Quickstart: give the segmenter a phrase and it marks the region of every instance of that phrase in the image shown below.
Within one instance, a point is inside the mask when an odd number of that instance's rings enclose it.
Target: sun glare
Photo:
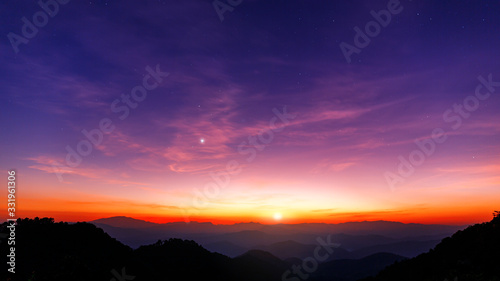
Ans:
[[[280,213],[275,213],[273,216],[276,221],[278,221],[282,219],[282,214]]]

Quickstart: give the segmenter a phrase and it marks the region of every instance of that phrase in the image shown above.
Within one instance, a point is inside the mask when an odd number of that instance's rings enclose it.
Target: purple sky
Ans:
[[[63,5],[32,38],[14,48],[9,40],[9,32],[22,36],[23,16],[33,23],[33,15],[42,9],[35,2],[10,0],[0,3],[1,32],[4,36],[0,42],[1,170],[16,169],[20,177],[25,216],[44,215],[58,216],[57,212],[82,213],[81,218],[100,217],[103,213],[182,218],[184,210],[195,207],[192,216],[201,220],[265,220],[278,213],[291,221],[328,221],[358,219],[410,219],[428,221],[473,221],[488,217],[498,203],[500,164],[499,86],[466,117],[454,112],[453,106],[474,95],[480,76],[500,82],[500,17],[500,4],[496,1],[400,1],[401,12],[391,16],[391,22],[347,63],[339,45],[343,42],[354,46],[355,26],[362,28],[373,19],[369,11],[387,9],[388,1],[244,1],[230,12],[224,12],[222,22],[210,1],[72,1]],[[65,167],[61,182],[52,167],[56,163],[67,166],[67,145],[74,149],[85,137],[81,131],[97,129],[102,118],[109,118],[115,128],[75,167]],[[134,87],[142,85],[148,66],[155,70],[158,64],[160,71],[170,73],[123,119],[110,106],[123,95],[129,95]],[[415,140],[429,140],[434,128],[442,128],[446,138],[409,177],[398,174],[399,156],[407,158],[417,147]],[[224,172],[229,161],[237,161],[242,172],[230,176],[230,183],[213,197],[202,195],[207,205],[201,208],[194,203],[196,192],[215,180],[209,174]],[[270,128],[269,122],[285,108],[294,118],[274,132],[270,143],[253,147],[248,139]],[[392,186],[386,180],[387,171],[405,179]],[[451,108],[447,121],[442,115]],[[450,209],[461,210],[455,216]]]

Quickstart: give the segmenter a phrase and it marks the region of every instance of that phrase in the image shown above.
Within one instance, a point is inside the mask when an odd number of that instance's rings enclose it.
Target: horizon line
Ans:
[[[296,225],[315,224],[336,225],[350,223],[371,223],[376,222],[397,223],[407,225],[411,224],[422,225],[432,225],[455,226],[463,226],[476,224],[481,222],[470,223],[464,224],[453,224],[431,223],[423,223],[411,222],[407,223],[398,221],[382,220],[383,219],[373,220],[353,220],[341,222],[334,223],[328,222],[311,222],[289,223],[284,222],[268,223],[257,222],[251,221],[247,221],[228,223],[218,223],[211,221],[191,221],[187,222],[184,220],[173,221],[163,222],[158,222],[150,221],[145,219],[141,219],[133,217],[120,215],[121,216],[104,217],[92,220],[79,220],[75,221],[59,220],[56,221],[54,217],[47,216],[41,217],[37,216],[33,217],[20,217],[15,219],[33,219],[37,218],[41,219],[46,218],[52,218],[55,223],[63,222],[70,223],[82,223],[80,222],[92,223],[101,220],[117,218],[133,219],[133,220],[159,225],[165,224],[180,223],[191,224],[189,223],[206,224],[211,224],[215,226],[224,225],[231,226],[229,225],[246,224],[271,225]]]

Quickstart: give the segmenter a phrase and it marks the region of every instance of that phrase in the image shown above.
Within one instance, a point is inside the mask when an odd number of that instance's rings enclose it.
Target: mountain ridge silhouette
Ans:
[[[148,280],[241,280],[245,281],[262,280],[281,280],[283,273],[293,266],[300,265],[301,259],[293,258],[281,259],[266,251],[253,249],[233,258],[214,252],[209,251],[193,240],[176,238],[165,239],[133,249],[123,244],[92,223],[80,222],[74,223],[56,222],[51,218],[25,219],[17,219],[16,235],[16,275],[7,274],[7,264],[3,263],[1,276],[6,280],[52,280],[113,280],[119,274],[126,274],[135,281]],[[389,253],[377,253],[357,260],[349,259],[332,260],[321,263],[316,271],[312,273],[308,280],[313,281],[327,281],[333,276],[340,281],[353,281],[373,275],[380,271],[379,275],[365,279],[373,281],[400,280],[404,277],[408,280],[437,280],[452,279],[457,276],[462,281],[472,276],[478,280],[497,280],[498,269],[493,268],[500,263],[499,252],[500,217],[496,216],[491,222],[474,225],[455,233],[449,238],[445,238],[434,249],[413,259],[409,259]],[[422,265],[424,269],[429,269],[429,276],[425,275],[425,270],[415,270],[415,264]],[[404,274],[420,272],[419,278],[410,278]],[[8,250],[8,243],[1,243],[0,248],[2,252]],[[4,222],[2,234],[7,231]],[[286,240],[284,245],[295,243]]]

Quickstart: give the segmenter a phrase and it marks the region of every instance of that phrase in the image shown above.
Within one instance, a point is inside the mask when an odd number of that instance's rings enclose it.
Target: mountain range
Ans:
[[[16,275],[8,275],[7,263],[3,262],[0,276],[7,280],[83,280],[135,280],[241,280],[298,281],[302,280],[319,281],[333,280],[344,281],[423,280],[482,280],[489,281],[500,280],[500,217],[498,213],[492,221],[467,227],[440,241],[435,247],[413,258],[386,252],[369,253],[383,247],[396,248],[430,240],[433,226],[418,225],[427,230],[426,236],[419,233],[399,238],[395,235],[388,237],[377,234],[329,234],[325,236],[317,236],[314,242],[307,243],[294,240],[286,240],[265,244],[256,245],[242,254],[231,257],[207,249],[193,240],[175,238],[161,239],[134,249],[122,243],[94,223],[56,223],[50,218],[18,219],[16,229]],[[257,230],[241,230],[244,225],[219,227],[211,224],[204,224],[214,232],[204,234],[211,239],[218,235],[222,241],[219,246],[233,245],[232,242],[243,242],[242,237],[252,240],[252,235],[260,235],[255,241],[242,243],[247,246],[259,242],[296,235],[305,239],[309,235],[316,235],[308,231],[293,234],[281,233],[268,226],[262,226]],[[126,229],[151,234],[150,229],[163,226],[119,217],[120,225],[108,226],[116,231]],[[7,243],[0,243],[1,253],[9,251]],[[0,234],[8,233],[6,222],[1,226]],[[221,232],[235,226],[235,232]],[[191,235],[202,235],[191,228]],[[400,241],[410,238],[416,240],[406,243]],[[114,223],[115,219],[105,219],[110,223]],[[134,222],[134,227],[129,226],[128,221]],[[435,228],[442,231],[442,225]],[[371,243],[362,240],[373,239]],[[356,240],[361,246],[355,247]],[[373,243],[380,246],[368,246]],[[257,223],[250,227],[258,227]]]
[[[303,224],[287,224],[265,225],[257,223],[242,223],[230,225],[216,225],[211,223],[181,222],[158,224],[127,217],[112,217],[95,220],[91,222],[105,231],[123,243],[133,248],[152,243],[160,239],[179,238],[194,240],[208,250],[220,253],[230,257],[236,257],[250,250],[263,250],[283,259],[292,258],[304,258],[315,247],[317,238],[331,236],[330,238],[341,245],[330,259],[359,259],[376,253],[385,252],[410,258],[429,250],[443,239],[466,226],[411,224],[384,221],[366,222],[353,222],[334,224],[319,223]]]

